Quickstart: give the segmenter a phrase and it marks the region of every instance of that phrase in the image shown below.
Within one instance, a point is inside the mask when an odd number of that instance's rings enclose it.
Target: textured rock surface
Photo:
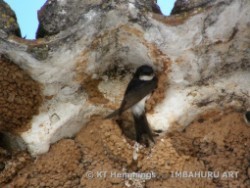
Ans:
[[[193,17],[184,16],[180,25],[176,27],[167,26],[168,30],[161,28],[161,25],[151,32],[160,31],[161,35],[153,35],[148,34],[148,40],[157,44],[157,46],[161,46],[161,50],[167,54],[173,63],[171,65],[171,71],[168,76],[169,80],[169,86],[164,100],[161,104],[156,106],[155,112],[152,116],[152,125],[156,128],[161,128],[165,131],[169,126],[174,124],[183,126],[188,125],[199,112],[214,108],[224,108],[232,107],[239,110],[247,109],[249,106],[249,87],[246,86],[250,79],[249,70],[250,66],[249,59],[249,15],[249,1],[227,1],[227,3],[223,3],[219,0],[216,5],[196,15],[190,13]],[[165,20],[159,19],[165,23],[173,23],[173,20]],[[181,21],[179,17],[177,21]]]
[[[39,27],[37,33],[37,38],[41,38],[45,36],[52,35],[56,34],[60,32],[71,28],[71,26],[75,24],[85,17],[84,14],[91,11],[97,11],[101,7],[105,12],[117,8],[119,4],[124,3],[124,1],[120,0],[111,1],[107,0],[101,1],[103,0],[93,0],[85,1],[77,0],[73,2],[69,0],[48,0],[41,10],[38,13],[39,23]],[[136,5],[139,9],[144,10],[159,12],[159,8],[157,6],[154,2],[154,0],[139,0],[135,1],[131,0],[130,3]],[[137,14],[136,12],[132,14]]]
[[[21,33],[17,22],[16,16],[15,14],[7,4],[2,0],[0,0],[0,38],[5,38],[9,35],[11,34],[14,35],[21,37]]]
[[[203,0],[197,1],[179,1],[185,4],[178,4],[180,13],[167,17],[150,12],[154,1],[98,1],[78,2],[77,6],[69,0],[48,1],[39,16],[44,30],[39,29],[38,34],[46,38],[30,41],[7,35],[0,38],[0,52],[1,56],[0,67],[0,187],[163,187],[250,187],[249,167],[250,151],[250,127],[245,112],[250,110],[250,87],[250,45],[250,4],[248,0],[214,1],[210,4],[202,4]],[[124,113],[121,120],[103,120],[103,116],[119,106],[126,86],[135,68],[145,63],[155,66],[159,79],[159,86],[147,103],[147,113],[152,129],[162,133],[156,137],[156,143],[148,148],[135,143],[133,121],[128,112]],[[135,173],[147,173],[147,177],[115,177],[114,173]],[[180,177],[180,173],[204,173],[205,177]],[[31,155],[45,154],[32,158],[28,152],[16,150],[25,148],[25,143]],[[209,171],[220,175],[217,177],[207,177]],[[230,172],[234,172],[233,176],[222,176]]]
[[[79,5],[78,9],[74,9],[76,5],[63,0],[57,1],[48,1],[40,13],[40,20],[44,30],[42,36],[57,34],[46,38],[33,41],[28,41],[14,37],[1,38],[0,53],[8,57],[11,61],[23,69],[30,77],[41,85],[43,101],[39,108],[39,114],[33,117],[30,121],[31,128],[24,132],[18,132],[26,143],[31,154],[35,155],[47,152],[50,145],[64,137],[72,137],[97,114],[103,116],[119,106],[124,91],[134,69],[140,65],[147,64],[154,66],[158,73],[160,80],[158,88],[152,96],[147,106],[149,111],[148,116],[152,129],[165,132],[185,129],[188,125],[202,114],[212,110],[224,110],[229,108],[241,112],[249,108],[250,56],[250,34],[249,23],[250,5],[248,0],[215,1],[208,9],[204,9],[191,11],[186,14],[167,17],[151,12],[152,2],[142,0],[120,1],[90,1]],[[125,150],[130,151],[131,146],[125,141],[117,142],[118,146],[114,147],[111,140],[122,137],[121,133],[116,136],[104,134],[102,138],[106,141],[106,148],[115,158],[122,153],[116,149],[121,147]],[[183,165],[186,161],[173,150],[170,157],[177,156]],[[170,144],[154,146],[160,150],[164,148],[171,148]],[[55,20],[47,23],[51,16],[47,11],[55,15]],[[129,160],[124,156],[124,161],[130,161],[132,153],[128,152]],[[195,159],[191,158],[191,162],[196,166]],[[155,164],[156,169],[161,162]],[[125,122],[130,119],[125,116]],[[27,127],[26,121],[22,126]]]
[[[176,0],[173,10],[172,9],[171,14],[177,14],[184,13],[190,11],[192,11],[196,9],[200,9],[206,7],[208,8],[208,5],[210,5],[216,1],[214,0]]]
[[[30,158],[25,152],[17,154],[11,159],[4,151],[0,150],[0,165],[2,161],[5,166],[0,175],[0,187],[65,187],[69,188],[74,187],[157,187],[161,188],[170,187],[206,187],[210,188],[219,187],[249,187],[249,177],[248,173],[250,152],[249,148],[250,142],[250,129],[246,125],[243,119],[242,114],[230,111],[217,111],[203,114],[186,128],[185,132],[181,132],[175,131],[170,134],[164,135],[157,139],[156,145],[151,148],[137,147],[128,139],[121,135],[121,131],[117,126],[115,122],[109,121],[103,122],[102,117],[95,117],[85,126],[81,130],[74,139],[63,139],[52,146],[49,152],[34,159]],[[145,173],[147,178],[129,178],[115,177],[114,173],[133,173],[131,172]],[[176,173],[185,172],[204,173],[203,177],[180,177]],[[239,176],[223,177],[223,172],[237,172]],[[208,177],[205,173],[212,172],[219,174],[218,178]],[[102,173],[106,172],[106,176]]]

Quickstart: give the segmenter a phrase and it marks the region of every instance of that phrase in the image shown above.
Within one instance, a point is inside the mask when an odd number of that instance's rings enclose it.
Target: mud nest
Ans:
[[[17,131],[17,130],[21,131],[25,130],[33,115],[38,114],[38,109],[42,101],[40,85],[35,81],[26,73],[20,68],[4,56],[0,56],[0,107],[1,105],[0,112],[0,131]]]

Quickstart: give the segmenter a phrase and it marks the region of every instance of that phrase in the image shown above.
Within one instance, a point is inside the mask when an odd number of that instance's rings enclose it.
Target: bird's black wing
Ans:
[[[134,105],[149,94],[150,93],[157,87],[157,78],[155,78],[151,81],[147,81],[143,82],[139,85],[136,87],[132,87],[131,89],[130,84],[129,84],[120,108],[116,110],[104,118],[111,118],[117,115],[119,115]]]

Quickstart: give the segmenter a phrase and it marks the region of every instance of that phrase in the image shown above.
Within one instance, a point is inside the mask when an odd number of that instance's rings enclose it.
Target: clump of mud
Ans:
[[[28,129],[28,124],[32,117],[34,115],[38,113],[38,109],[41,103],[42,99],[41,94],[41,90],[39,84],[35,81],[26,73],[16,65],[6,58],[0,55],[0,107],[1,105],[0,112],[0,131],[15,131],[19,130],[22,131]]]
[[[14,178],[18,175],[20,170],[26,167],[26,165],[27,165],[32,162],[31,159],[30,155],[26,152],[21,152],[13,154],[8,151],[5,150],[0,147],[0,187],[5,187],[4,185],[9,182],[13,181]]]
[[[80,182],[80,177],[82,173],[83,175],[84,170],[83,165],[81,165],[82,154],[80,149],[74,141],[69,139],[65,139],[52,146],[49,153],[41,156],[34,160],[23,169],[24,170],[19,171],[17,176],[9,183],[10,187],[76,187]]]
[[[0,186],[21,187],[116,187],[120,188],[127,187],[224,187],[249,187],[250,179],[249,169],[250,167],[250,128],[244,121],[243,114],[236,112],[212,112],[201,116],[182,132],[173,132],[166,135],[157,137],[155,145],[148,148],[139,145],[129,138],[125,137],[115,121],[105,120],[99,117],[94,117],[77,135],[74,139],[64,139],[53,145],[49,152],[34,159],[22,159],[23,163],[17,168],[18,172],[14,170],[15,173],[8,173],[14,166],[18,166],[20,159],[24,154],[20,154],[12,156],[13,160],[11,161],[12,167],[6,166],[1,173],[3,178],[1,179]],[[144,173],[148,176],[123,176],[134,173],[140,174]],[[206,175],[207,171],[217,173],[213,177]],[[0,156],[2,162],[8,165],[9,161]],[[197,174],[203,173],[200,177]]]

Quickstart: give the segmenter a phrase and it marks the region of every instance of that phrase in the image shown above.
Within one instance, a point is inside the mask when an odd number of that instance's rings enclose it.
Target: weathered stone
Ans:
[[[92,0],[86,1],[78,0],[74,1],[66,0],[48,0],[38,13],[39,25],[37,32],[37,38],[42,38],[46,36],[54,35],[69,28],[75,24],[79,21],[84,19],[84,14],[92,10],[97,11],[95,12],[101,11],[104,13],[115,9],[119,9],[119,4],[124,4],[124,0],[115,0],[111,1],[107,0]],[[142,11],[151,11],[161,13],[158,6],[154,0],[130,0],[129,3],[137,8]]]
[[[18,25],[15,13],[12,11],[8,4],[7,4],[2,0],[0,0],[0,38],[6,38],[6,37],[11,34],[16,36],[21,37],[21,33]]]
[[[171,12],[171,15],[175,14],[179,14],[185,12],[191,11],[195,9],[200,8],[206,7],[214,2],[216,0],[176,0],[174,7]]]

